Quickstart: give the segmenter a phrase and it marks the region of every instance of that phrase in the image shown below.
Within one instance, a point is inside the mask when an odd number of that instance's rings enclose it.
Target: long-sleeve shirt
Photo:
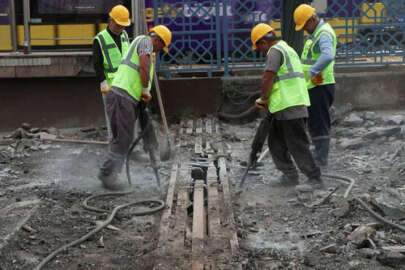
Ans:
[[[99,42],[95,39],[94,39],[92,47],[93,53],[93,63],[96,74],[96,77],[100,83],[106,79],[104,73],[104,65],[103,67],[104,60],[101,48]],[[116,44],[119,50],[121,51],[121,40],[120,35],[117,35],[110,31],[107,26],[107,31],[111,36]]]
[[[311,77],[312,76],[317,74],[321,72],[333,61],[335,56],[333,50],[333,41],[330,37],[330,36],[326,34],[322,34],[320,38],[319,43],[315,45],[314,50],[314,51],[318,53],[320,52],[321,54],[317,61],[312,65],[309,71]],[[322,18],[314,31],[315,32],[316,31],[325,23],[323,19]]]

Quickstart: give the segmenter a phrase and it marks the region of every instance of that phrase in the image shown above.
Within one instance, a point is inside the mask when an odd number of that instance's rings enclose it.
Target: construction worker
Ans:
[[[110,18],[109,19],[107,28],[98,33],[95,37],[93,43],[93,60],[94,68],[96,72],[96,76],[100,84],[100,88],[103,99],[109,141],[112,138],[111,129],[106,110],[106,103],[105,101],[106,95],[112,83],[115,74],[121,61],[122,56],[126,53],[129,47],[129,40],[128,35],[125,30],[125,27],[130,25],[129,10],[122,5],[116,5],[111,10],[109,14]]]
[[[326,170],[328,163],[328,157],[329,153],[331,120],[329,110],[334,100],[335,90],[334,65],[334,60],[336,53],[337,39],[334,31],[330,25],[316,15],[316,9],[306,4],[302,4],[294,10],[294,20],[296,24],[295,30],[299,31],[303,29],[310,34],[304,46],[301,58],[303,66],[310,98],[311,105],[308,110],[309,114],[308,125],[309,123],[309,131],[315,148],[314,155],[315,160],[320,167]]]
[[[148,35],[141,35],[136,37],[132,42],[126,54],[124,55],[112,82],[111,87],[106,96],[107,114],[111,124],[112,135],[112,139],[110,143],[107,158],[100,169],[98,177],[102,182],[105,187],[112,190],[121,188],[117,183],[117,177],[122,168],[127,153],[134,136],[134,123],[138,117],[140,121],[141,128],[144,129],[150,124],[145,111],[145,106],[152,98],[150,91],[152,83],[154,71],[154,64],[152,58],[152,53],[157,52],[163,49],[167,52],[171,41],[172,35],[170,30],[165,25],[159,25],[152,28]],[[151,139],[148,134],[143,138]],[[158,143],[154,141],[151,143]]]
[[[253,46],[253,50],[258,49],[267,55],[266,63],[261,85],[261,97],[256,100],[255,105],[260,108],[268,110],[268,118],[270,122],[268,144],[274,162],[276,166],[283,174],[281,178],[281,184],[286,185],[297,185],[299,177],[298,171],[291,158],[293,157],[298,167],[308,178],[307,182],[303,185],[300,185],[295,188],[303,191],[309,191],[315,189],[323,188],[320,169],[315,163],[309,148],[309,139],[306,132],[306,119],[308,115],[307,108],[310,104],[308,93],[305,82],[304,76],[299,57],[295,51],[285,42],[278,39],[273,28],[269,24],[260,23],[253,28],[251,32],[251,39]]]

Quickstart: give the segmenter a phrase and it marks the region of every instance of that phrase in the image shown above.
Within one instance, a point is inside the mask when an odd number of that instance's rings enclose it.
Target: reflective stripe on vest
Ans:
[[[284,60],[277,73],[269,99],[269,106],[268,108],[271,113],[274,113],[290,107],[302,105],[308,106],[310,105],[308,92],[307,90],[303,71],[299,57],[295,51],[285,42],[281,40],[269,49],[268,53],[269,55],[271,49],[277,49],[282,55]]]
[[[146,36],[142,35],[133,40],[129,49],[126,54],[122,60],[117,72],[115,74],[114,79],[112,85],[116,87],[120,88],[128,92],[134,99],[139,101],[142,91],[143,85],[142,87],[141,79],[139,71],[139,57],[137,51],[138,46],[140,42],[143,38],[149,38]],[[153,77],[154,71],[154,67],[152,55],[150,57],[150,70],[148,86],[149,90],[151,88]]]
[[[314,50],[315,46],[318,44],[320,39],[323,34],[327,34],[331,39],[333,43],[333,52],[335,56],[336,54],[337,39],[332,27],[329,24],[325,23],[306,41],[301,57],[301,62],[302,62],[306,80],[308,89],[311,89],[315,87],[308,75],[308,73],[312,65],[316,63],[322,53],[315,53]],[[335,83],[334,74],[334,61],[332,61],[322,72],[323,77],[323,81],[322,85]]]
[[[104,72],[108,85],[110,86],[112,82],[115,73],[118,69],[118,67],[121,61],[122,55],[124,55],[128,49],[129,45],[129,39],[127,34],[125,30],[120,34],[121,44],[121,52],[118,48],[114,40],[111,36],[109,32],[105,29],[99,33],[95,38],[99,41],[100,47],[102,51],[104,63],[103,64],[104,68]],[[112,59],[112,55],[114,55],[114,59]]]
[[[291,63],[290,58],[288,54],[284,48],[281,45],[277,44],[273,47],[276,48],[280,50],[284,53],[285,57],[286,64],[288,72],[288,74],[279,76],[277,75],[275,79],[275,82],[277,82],[281,80],[284,80],[298,77],[303,78],[305,78],[305,76],[303,72],[294,72],[294,70]]]

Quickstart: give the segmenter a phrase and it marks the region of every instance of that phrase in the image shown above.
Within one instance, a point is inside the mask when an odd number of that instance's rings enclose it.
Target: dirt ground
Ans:
[[[239,181],[244,171],[243,161],[247,160],[252,138],[260,120],[244,125],[234,125],[223,123],[221,128],[230,157],[228,159],[230,178],[233,184],[233,198],[240,248],[240,264],[247,269],[405,269],[405,256],[399,251],[392,251],[394,246],[402,248],[405,244],[405,236],[399,231],[386,226],[374,224],[370,225],[370,233],[356,242],[348,238],[357,227],[376,222],[350,195],[346,201],[342,198],[347,186],[333,179],[324,179],[328,190],[307,194],[297,194],[293,188],[279,185],[278,178],[281,174],[276,170],[270,157],[263,159],[263,165],[250,172],[243,191],[238,188]],[[107,214],[85,210],[81,204],[86,197],[103,190],[96,176],[107,146],[54,143],[44,143],[34,139],[24,139],[9,146],[0,146],[0,241],[0,270],[32,269],[47,255],[61,246],[84,235],[96,226],[96,222],[106,219]],[[352,193],[361,197],[376,209],[379,203],[377,199],[390,189],[399,190],[405,184],[402,172],[405,163],[405,154],[403,146],[405,117],[403,112],[385,113],[354,112],[333,127],[332,144],[328,174],[343,174],[356,180]],[[110,228],[105,229],[83,243],[60,254],[43,269],[153,269],[158,236],[160,214],[138,217],[130,215],[140,207],[120,211]],[[131,162],[131,171],[135,179],[134,193],[120,198],[104,198],[90,203],[105,209],[131,201],[151,198],[164,200],[165,194],[158,191],[152,170],[147,162]],[[82,132],[75,130],[62,130],[63,135],[89,139],[103,139],[106,131]],[[398,203],[397,209],[378,208],[379,213],[403,226],[402,204]],[[171,162],[163,162],[160,172],[165,184],[170,173]],[[309,205],[326,197],[335,187],[339,188],[329,199],[313,207]],[[191,150],[186,147],[179,150],[184,154]],[[21,223],[22,217],[29,217],[25,223]],[[19,226],[19,230],[12,234],[13,229]],[[393,114],[398,115],[397,119],[391,119]],[[301,175],[300,182],[306,178]],[[121,181],[126,182],[123,174]],[[189,142],[190,148],[194,142]]]

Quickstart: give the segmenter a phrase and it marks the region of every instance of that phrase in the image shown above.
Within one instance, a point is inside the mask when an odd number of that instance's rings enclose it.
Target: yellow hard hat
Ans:
[[[162,39],[165,44],[165,47],[163,48],[165,52],[168,52],[168,46],[170,45],[172,37],[172,33],[171,32],[166,26],[162,25],[158,25],[154,27],[149,31],[155,33]]]
[[[316,10],[316,9],[306,4],[301,4],[295,9],[294,14],[294,20],[296,25],[295,29],[296,31],[300,31],[304,26],[307,21],[315,14]]]
[[[269,25],[264,23],[258,23],[251,31],[251,41],[253,45],[252,48],[252,50],[256,50],[257,49],[256,45],[257,41],[258,41],[267,34],[267,33],[272,32],[274,33],[274,29]]]
[[[121,5],[117,5],[113,7],[110,12],[109,15],[116,23],[122,26],[129,26],[131,23],[129,16],[129,12],[127,8],[125,6]]]

